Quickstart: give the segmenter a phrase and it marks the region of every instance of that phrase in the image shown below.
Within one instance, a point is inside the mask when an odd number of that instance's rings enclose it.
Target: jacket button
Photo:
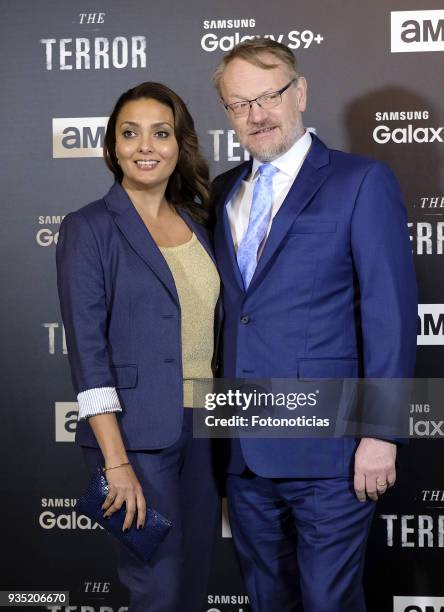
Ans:
[[[243,316],[242,316],[240,320],[242,324],[247,325],[250,321],[250,320],[249,316],[245,315]]]

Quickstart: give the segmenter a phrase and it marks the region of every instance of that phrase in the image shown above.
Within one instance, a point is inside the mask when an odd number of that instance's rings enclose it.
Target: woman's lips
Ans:
[[[139,169],[144,170],[151,170],[155,168],[156,168],[159,163],[159,161],[155,160],[136,160],[135,163]]]

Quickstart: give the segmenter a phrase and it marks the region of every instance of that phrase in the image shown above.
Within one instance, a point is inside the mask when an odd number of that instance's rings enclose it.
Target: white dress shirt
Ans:
[[[304,135],[297,140],[287,152],[271,162],[279,171],[272,177],[273,191],[273,200],[270,220],[268,226],[267,237],[271,228],[273,219],[282,205],[292,185],[298,174],[312,143],[310,132],[305,131]],[[253,159],[252,171],[248,178],[242,181],[238,191],[226,206],[233,241],[236,251],[247,230],[254,189],[259,174],[258,169],[263,162]]]

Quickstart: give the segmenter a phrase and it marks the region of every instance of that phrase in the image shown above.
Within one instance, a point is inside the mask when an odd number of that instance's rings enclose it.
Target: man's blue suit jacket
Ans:
[[[173,277],[165,260],[123,188],[116,182],[106,196],[66,216],[61,225],[57,250],[58,288],[75,393],[98,387],[116,387],[123,410],[118,416],[125,447],[129,450],[156,449],[169,447],[179,438],[182,426],[183,406],[183,387],[180,314],[180,305]],[[178,210],[213,259],[214,257],[206,230],[183,211]],[[81,445],[97,447],[95,438],[86,420],[78,422],[76,441]]]
[[[408,378],[413,376],[416,349],[417,291],[406,214],[395,178],[385,165],[369,159],[329,149],[314,135],[312,145],[300,171],[275,218],[251,283],[245,293],[237,264],[225,206],[251,169],[251,163],[245,163],[217,177],[213,184],[213,201],[216,208],[215,253],[224,287],[224,324],[222,362],[224,376],[230,378],[343,378]],[[357,440],[352,438],[320,439],[243,439],[231,442],[230,472],[239,473],[247,465],[256,474],[266,477],[329,477],[350,476]]]

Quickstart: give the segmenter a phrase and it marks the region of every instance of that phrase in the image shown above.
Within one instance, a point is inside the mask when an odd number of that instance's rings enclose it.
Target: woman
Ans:
[[[215,310],[219,292],[219,281],[205,227],[208,216],[207,165],[200,154],[192,119],[183,101],[165,85],[147,82],[127,91],[118,100],[107,125],[104,149],[106,162],[116,181],[105,197],[67,215],[62,224],[57,247],[58,287],[74,387],[78,394],[79,420],[76,437],[91,471],[104,465],[110,490],[102,509],[107,517],[125,505],[126,513],[122,529],[144,525],[147,503],[170,520],[174,525],[148,565],[140,562],[123,546],[119,545],[119,577],[130,592],[130,612],[171,612],[178,610],[197,612],[203,605],[218,514],[218,504],[212,465],[210,440],[192,439],[192,405],[191,378],[210,378]]]

